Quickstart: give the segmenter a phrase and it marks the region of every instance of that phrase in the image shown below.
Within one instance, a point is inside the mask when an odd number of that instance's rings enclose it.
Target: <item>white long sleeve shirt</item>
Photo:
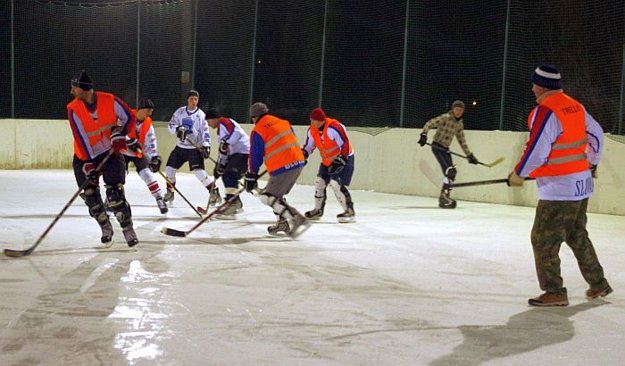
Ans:
[[[208,125],[205,119],[205,114],[199,107],[192,111],[188,111],[186,105],[176,110],[168,124],[168,130],[171,134],[176,135],[176,129],[180,126],[185,126],[189,132],[186,140],[182,141],[178,140],[176,144],[179,147],[186,149],[193,149],[197,147],[194,144],[198,147],[210,147],[210,137]]]

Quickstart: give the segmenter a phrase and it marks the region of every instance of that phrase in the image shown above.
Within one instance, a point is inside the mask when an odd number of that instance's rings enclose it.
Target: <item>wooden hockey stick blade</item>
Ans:
[[[493,162],[489,163],[481,163],[480,161],[480,164],[488,167],[492,167],[499,164],[505,160],[505,157],[500,157],[496,159]]]
[[[33,252],[36,247],[37,246],[33,246],[29,248],[25,250],[24,250],[4,249],[4,254],[9,257],[21,257],[29,255]]]
[[[183,231],[173,229],[165,227],[164,226],[161,230],[161,234],[162,233],[169,236],[184,237],[188,236],[187,235],[187,233]]]

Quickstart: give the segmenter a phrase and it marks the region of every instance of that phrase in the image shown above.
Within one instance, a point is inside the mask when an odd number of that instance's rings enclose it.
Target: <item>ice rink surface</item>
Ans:
[[[127,248],[116,220],[115,245],[103,250],[98,227],[79,198],[31,256],[19,258],[0,257],[0,365],[622,365],[625,361],[625,217],[589,214],[588,230],[614,292],[604,299],[587,301],[584,296],[586,287],[569,247],[561,247],[562,274],[569,293],[569,308],[529,308],[527,299],[539,294],[529,236],[535,209],[529,208],[460,201],[456,210],[439,210],[435,198],[352,191],[358,222],[351,224],[336,224],[339,207],[330,190],[325,216],[298,239],[270,237],[265,229],[274,221],[273,213],[254,196],[242,194],[245,210],[235,221],[210,221],[186,238],[167,237],[159,232],[163,226],[187,231],[199,218],[178,196],[166,217],[160,214],[147,188],[132,170],[126,187],[140,244],[134,249]],[[23,171],[0,171],[0,248],[24,249],[33,244],[77,189],[70,170],[29,170]],[[193,175],[180,174],[177,186],[196,205],[206,205],[207,194]],[[287,199],[302,212],[313,208],[313,187],[298,185]],[[503,184],[491,189],[509,189]]]

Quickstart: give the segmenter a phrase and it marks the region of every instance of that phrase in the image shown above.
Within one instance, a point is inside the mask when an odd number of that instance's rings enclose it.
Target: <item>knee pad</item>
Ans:
[[[445,176],[452,182],[455,180],[457,173],[457,171],[454,166],[450,166],[452,167],[448,167],[445,172]]]
[[[332,179],[329,184],[333,191],[338,201],[344,210],[348,208],[351,203],[351,197],[348,191],[345,186],[336,180]]]
[[[125,198],[124,187],[121,183],[114,186],[106,186],[106,193],[109,201],[109,205],[111,209],[115,215],[122,228],[125,228],[132,225],[131,214],[131,210],[129,205]]]

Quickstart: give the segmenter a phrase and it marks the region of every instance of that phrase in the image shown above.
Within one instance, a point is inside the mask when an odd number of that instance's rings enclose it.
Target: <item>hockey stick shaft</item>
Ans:
[[[426,145],[430,146],[433,148],[443,151],[445,151],[451,154],[468,160],[468,156],[463,155],[449,150],[441,146],[431,144],[426,142]],[[490,163],[486,163],[480,162],[478,160],[478,164],[488,167],[492,167],[502,162],[505,158],[501,157]]]
[[[183,231],[164,227],[160,230],[165,235],[181,237],[186,237],[207,221],[231,205],[236,199],[245,189],[244,187],[238,190],[233,196],[229,197],[226,201],[216,208],[206,216],[205,216],[197,223],[193,227],[186,231]],[[257,177],[260,178],[268,172],[265,170]]]
[[[168,185],[172,187],[195,212],[198,216],[202,217],[202,215],[188,199],[176,188],[175,184],[173,184],[161,170],[158,170],[159,174],[163,177]]]
[[[502,183],[506,183],[508,182],[508,178],[502,178],[500,179],[486,180],[469,182],[455,183],[450,186],[453,188],[465,187],[474,186],[485,185]],[[525,180],[534,180],[534,178],[525,178]]]
[[[87,179],[78,189],[71,197],[70,199],[49,225],[32,246],[25,250],[21,250],[5,249],[4,252],[5,255],[11,257],[20,257],[30,255],[39,245],[75,200],[80,194],[87,186],[91,182]],[[95,169],[99,173],[102,169],[105,164],[113,154],[115,150],[110,149],[108,153]]]

